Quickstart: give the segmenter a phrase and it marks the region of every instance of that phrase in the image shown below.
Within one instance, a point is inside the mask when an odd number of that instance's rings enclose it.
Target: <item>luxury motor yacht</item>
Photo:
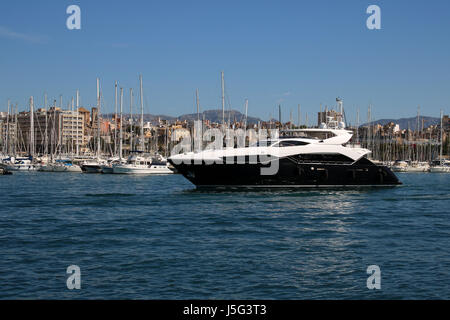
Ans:
[[[169,161],[176,169],[181,174],[198,187],[217,188],[226,187],[320,187],[357,186],[392,186],[402,184],[387,166],[373,164],[366,156],[372,151],[363,148],[343,146],[352,138],[352,131],[345,130],[345,124],[331,128],[323,123],[320,129],[301,129],[284,131],[277,139],[260,141],[248,147],[213,150],[206,150],[199,152],[192,152],[170,156]]]
[[[141,153],[135,153],[137,154],[130,155],[125,164],[117,164],[112,166],[114,174],[170,174],[174,173],[169,167],[166,159],[159,155],[152,156]]]

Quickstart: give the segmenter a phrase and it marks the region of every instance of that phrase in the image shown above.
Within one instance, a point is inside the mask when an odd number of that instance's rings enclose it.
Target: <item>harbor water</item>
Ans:
[[[0,177],[0,299],[433,299],[450,299],[450,189],[448,175],[424,173],[397,174],[404,185],[392,188],[332,189],[317,190],[199,191],[180,175],[146,176],[26,172]],[[81,290],[68,290],[66,268],[75,264],[81,269]],[[367,268],[375,264],[381,269],[381,290],[367,289]]]

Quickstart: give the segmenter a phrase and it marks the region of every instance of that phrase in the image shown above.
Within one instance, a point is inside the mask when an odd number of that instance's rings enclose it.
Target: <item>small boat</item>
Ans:
[[[450,161],[448,160],[444,160],[443,157],[443,133],[444,129],[443,122],[443,113],[441,109],[441,113],[440,117],[441,121],[440,128],[441,128],[440,133],[440,142],[441,140],[440,147],[440,156],[439,160],[435,161],[435,163],[431,166],[429,171],[433,173],[450,173]]]
[[[135,153],[137,154],[130,155],[125,164],[117,164],[112,166],[114,174],[170,174],[175,173],[169,167],[167,160],[160,155],[156,155],[152,156],[141,153]]]
[[[9,171],[36,171],[37,169],[36,165],[33,163],[33,159],[30,155],[30,157],[18,158],[11,157],[11,158],[5,160],[6,162],[6,169]]]
[[[96,160],[85,161],[85,162],[81,164],[81,168],[84,173],[102,173],[102,169],[106,162],[105,161],[100,159],[96,159]]]
[[[390,167],[393,172],[406,172],[408,167],[408,162],[406,161],[400,160],[396,160],[392,166]]]
[[[49,172],[73,172],[78,173],[82,172],[82,170],[80,166],[73,163],[72,160],[68,159],[58,159],[53,163],[49,163],[40,167],[39,167],[38,171]]]
[[[391,165],[391,170],[394,172],[412,172],[410,173],[419,172],[428,172],[430,168],[429,164],[425,162],[416,162],[412,163],[411,161],[396,160],[392,166]]]
[[[450,161],[446,160],[441,160],[443,161],[439,161],[430,167],[429,171],[433,173],[450,173]]]
[[[410,164],[407,168],[406,172],[428,172],[430,168],[429,164],[427,163],[419,162],[415,162],[417,163]]]
[[[6,168],[6,167],[1,164],[0,165],[0,175],[10,175],[13,173],[9,171]]]
[[[126,162],[122,160],[122,162],[118,157],[116,158],[111,158],[106,161],[107,162],[103,164],[101,168],[103,174],[113,174],[113,168],[115,165],[122,164],[126,163]]]

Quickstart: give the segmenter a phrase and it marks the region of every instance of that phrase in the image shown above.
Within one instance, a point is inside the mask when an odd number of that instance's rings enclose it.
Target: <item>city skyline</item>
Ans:
[[[349,117],[353,123],[359,107],[361,122],[365,122],[368,105],[372,104],[372,119],[412,117],[420,106],[421,115],[438,117],[441,109],[448,114],[450,61],[446,57],[449,47],[444,35],[450,28],[450,21],[445,17],[450,5],[442,0],[432,4],[398,1],[391,3],[383,1],[307,2],[232,2],[225,4],[207,2],[162,4],[133,1],[126,4],[101,1],[48,1],[32,3],[19,2],[7,4],[0,14],[0,38],[3,45],[0,82],[0,111],[6,111],[7,99],[19,104],[19,110],[26,110],[29,97],[34,96],[36,105],[42,106],[45,92],[49,95],[49,104],[63,94],[63,108],[79,89],[81,93],[81,105],[90,107],[96,104],[95,78],[100,77],[104,101],[104,112],[112,112],[114,108],[114,82],[118,81],[120,87],[138,89],[138,74],[144,75],[145,113],[173,116],[195,112],[195,90],[199,88],[201,110],[220,109],[220,72],[225,71],[227,109],[243,111],[245,99],[249,99],[249,114],[262,119],[277,118],[279,103],[283,108],[283,121],[288,121],[291,109],[296,120],[297,104],[301,105],[303,119],[307,113],[313,117],[321,106],[334,106],[336,97],[342,97]],[[381,30],[369,30],[366,26],[366,8],[373,3],[379,5],[382,13]],[[80,5],[82,17],[81,30],[68,30],[65,23],[68,16],[65,9],[71,4]],[[125,93],[125,110],[129,107]],[[35,14],[39,9],[40,14],[37,20]]]

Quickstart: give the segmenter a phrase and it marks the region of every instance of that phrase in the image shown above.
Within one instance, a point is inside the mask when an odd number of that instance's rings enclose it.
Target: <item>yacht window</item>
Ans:
[[[309,143],[302,141],[292,140],[288,140],[286,141],[281,141],[274,147],[284,147],[301,146],[308,145]]]
[[[352,159],[342,154],[300,154],[296,156],[298,161],[301,163],[352,163],[353,161]]]

